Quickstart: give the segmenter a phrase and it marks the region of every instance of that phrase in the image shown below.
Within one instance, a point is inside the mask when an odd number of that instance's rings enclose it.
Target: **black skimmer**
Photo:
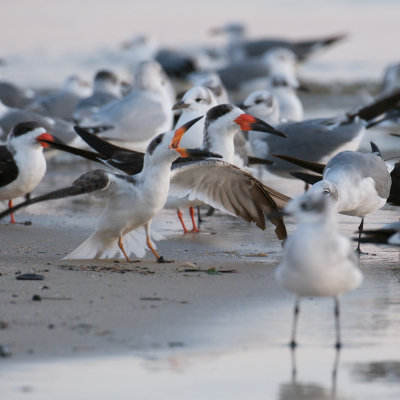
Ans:
[[[53,136],[47,133],[45,129],[35,122],[24,122],[16,125],[9,134],[7,144],[0,146],[0,200],[8,200],[9,209],[13,207],[13,199],[22,196],[29,194],[35,189],[45,175],[46,169],[46,161],[43,152],[43,147],[49,147],[48,144],[40,142],[41,138],[50,141],[54,140]],[[15,223],[14,215],[11,212],[11,223]]]

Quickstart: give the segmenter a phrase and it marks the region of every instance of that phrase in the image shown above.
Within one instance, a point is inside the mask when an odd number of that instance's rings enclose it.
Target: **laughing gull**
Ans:
[[[68,78],[61,89],[46,96],[42,96],[35,99],[27,106],[27,110],[39,113],[46,116],[64,119],[67,120],[72,120],[72,115],[80,100],[90,95],[90,85],[86,82],[83,81],[78,77],[74,75]]]
[[[192,74],[189,78],[191,82],[192,82],[194,86],[203,86],[211,90],[216,99],[218,104],[223,104],[230,103],[228,93],[220,78],[218,74],[214,72],[202,72],[198,73]]]
[[[183,110],[176,124],[176,127],[182,126],[185,123],[195,118],[205,115],[209,109],[217,105],[217,102],[211,90],[203,86],[194,86],[185,93],[181,100],[175,103],[172,110]],[[193,126],[189,130],[182,139],[182,146],[192,148],[201,147],[203,143],[203,135],[205,120],[203,117]]]
[[[17,124],[9,134],[7,144],[0,146],[0,200],[8,200],[8,207],[12,209],[13,205],[12,199],[29,194],[35,189],[45,175],[46,169],[46,161],[43,152],[43,147],[48,147],[48,145],[40,142],[41,139],[53,141],[53,136],[46,132],[45,129],[35,122],[31,121]],[[16,223],[14,217],[13,213],[11,213],[11,223]]]
[[[323,169],[322,179],[315,183],[311,187],[309,191],[324,194],[332,199],[336,206],[337,211],[342,214],[361,217],[361,222],[359,226],[359,240],[357,250],[361,254],[360,245],[360,239],[363,231],[364,217],[378,210],[384,206],[390,194],[391,184],[391,177],[388,171],[387,166],[379,154],[373,153],[364,153],[352,151],[345,151],[339,153],[329,161]],[[305,167],[312,168],[306,162]],[[290,160],[290,158],[283,156],[283,159]],[[301,164],[302,160],[298,160]]]
[[[111,140],[115,140],[128,146],[138,151],[143,151],[151,140],[160,132],[168,131],[172,126],[173,119],[171,98],[165,74],[160,65],[156,62],[151,61],[140,64],[137,71],[132,92],[122,99],[114,101],[102,107],[99,111],[89,118],[81,121],[80,126],[84,128],[95,128],[101,126],[107,126],[112,127],[104,136]]]
[[[33,90],[27,89],[23,89],[10,82],[1,80],[0,83],[0,101],[6,105],[12,107],[21,108],[25,106],[31,101],[34,96]]]
[[[276,98],[279,106],[279,113],[281,121],[302,121],[304,117],[304,111],[302,103],[297,94],[296,91],[304,86],[293,86],[289,83],[285,77],[279,75],[275,75],[270,78],[267,83],[267,90],[271,91],[272,95]]]
[[[240,62],[233,63],[217,71],[223,83],[228,90],[241,100],[245,97],[252,91],[266,86],[269,78],[279,75],[285,78],[289,84],[296,88],[299,84],[296,75],[296,60],[295,56],[290,50],[282,48],[274,48],[264,54],[261,58],[256,60],[252,59],[247,59]]]
[[[277,47],[287,48],[295,53],[298,60],[302,61],[306,59],[311,55],[317,51],[333,44],[345,38],[343,34],[308,40],[291,40],[279,38],[246,39],[246,30],[244,24],[237,22],[231,22],[222,27],[212,29],[211,33],[215,35],[225,33],[228,37],[228,42],[227,51],[231,59],[242,59],[246,57],[256,57],[260,56],[270,49]]]
[[[50,132],[64,142],[69,143],[76,137],[76,134],[71,123],[57,118],[50,118],[27,110],[9,107],[0,102],[0,140],[4,142],[7,140],[7,136],[14,126],[21,122],[34,121],[39,125],[45,128],[46,131]]]
[[[73,120],[78,123],[82,120],[91,116],[99,110],[103,106],[113,101],[121,98],[121,86],[118,78],[112,71],[102,70],[97,72],[94,78],[93,87],[93,93],[88,97],[81,100],[77,105],[73,113]]]
[[[395,106],[400,99],[400,91],[394,94],[363,107],[356,111],[330,118],[322,118],[305,120],[300,122],[288,122],[275,125],[276,129],[285,133],[288,137],[284,139],[269,135],[263,137],[256,133],[248,136],[255,155],[261,158],[266,158],[271,154],[277,154],[286,155],[315,162],[325,162],[342,150],[357,150],[365,130],[366,122],[375,118]],[[270,172],[291,179],[291,172],[300,171],[287,162],[279,159],[272,165],[265,166]],[[249,107],[245,110],[259,118],[264,119],[264,114],[256,114],[261,109]],[[260,150],[268,149],[263,154]]]
[[[300,297],[334,297],[335,307],[334,311],[336,331],[336,348],[341,348],[339,314],[339,296],[344,293],[356,288],[361,284],[363,276],[357,264],[357,259],[352,249],[351,241],[338,232],[335,208],[331,200],[327,197],[313,191],[304,194],[290,201],[283,211],[284,214],[293,215],[299,222],[296,230],[287,240],[284,247],[283,258],[275,272],[276,279],[287,290],[296,295],[292,333],[290,344],[292,348],[296,347],[296,331],[299,312]]]

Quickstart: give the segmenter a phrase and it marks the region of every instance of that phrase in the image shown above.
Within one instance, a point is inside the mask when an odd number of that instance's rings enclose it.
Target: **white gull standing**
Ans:
[[[300,297],[333,297],[335,304],[334,310],[336,331],[336,349],[340,349],[341,345],[339,314],[339,297],[344,293],[356,288],[361,284],[363,276],[357,264],[357,259],[352,248],[351,241],[338,232],[335,208],[331,200],[327,197],[315,192],[310,192],[291,200],[284,210],[284,214],[293,215],[299,222],[296,230],[287,240],[284,247],[283,258],[275,272],[276,279],[287,290],[296,295],[292,333],[290,344],[293,349],[296,345],[296,331],[299,312]]]

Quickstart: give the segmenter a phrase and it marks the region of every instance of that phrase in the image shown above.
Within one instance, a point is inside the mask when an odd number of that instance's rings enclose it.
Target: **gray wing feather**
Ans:
[[[247,222],[255,222],[260,229],[265,229],[265,220],[264,213],[270,214],[274,210],[284,207],[289,198],[264,185],[251,175],[244,171],[228,163],[218,160],[207,160],[198,162],[177,164],[173,166],[171,173],[170,195],[180,197],[189,196],[189,200],[200,200],[232,215],[240,217]],[[279,239],[284,239],[286,235],[286,229],[282,217],[270,217],[271,222],[276,225],[276,233]]]

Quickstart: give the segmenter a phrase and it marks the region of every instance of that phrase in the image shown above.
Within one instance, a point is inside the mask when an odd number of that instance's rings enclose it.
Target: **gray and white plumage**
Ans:
[[[27,105],[32,99],[34,95],[33,91],[28,89],[24,89],[10,82],[6,81],[0,81],[0,101],[4,104],[11,107],[21,108]]]
[[[179,198],[185,198],[194,204],[200,201],[231,215],[239,217],[248,222],[255,222],[260,229],[265,229],[266,224],[264,214],[269,214],[273,210],[282,209],[290,198],[264,185],[251,175],[238,167],[220,160],[214,160],[210,159],[193,163],[181,163],[173,165],[171,173],[171,181],[169,195]],[[276,233],[279,239],[284,239],[286,235],[286,230],[282,219],[272,217],[272,221],[276,226]]]
[[[122,97],[120,83],[118,77],[110,71],[102,70],[95,74],[93,85],[93,92],[90,96],[79,101],[73,113],[73,119],[77,122],[89,117],[98,111],[103,106]]]
[[[340,233],[337,226],[337,219],[334,205],[329,198],[316,192],[308,192],[289,202],[284,210],[285,214],[293,215],[298,222],[295,232],[289,236],[285,244],[282,260],[275,271],[275,276],[278,282],[288,291],[296,295],[292,333],[290,344],[293,348],[297,345],[296,338],[297,321],[300,309],[299,304],[301,297],[333,297],[335,302],[336,349],[340,349],[341,345],[339,314],[339,296],[358,287],[362,283],[363,276],[358,266],[358,262],[352,247],[351,241]]]
[[[176,124],[176,127],[180,127],[185,123],[195,118],[205,115],[209,109],[217,105],[217,102],[211,90],[203,86],[194,86],[185,93],[181,101],[178,101],[173,107],[174,110],[183,110]],[[203,135],[205,122],[205,118],[202,118],[188,130],[182,139],[182,146],[194,148],[203,146]]]
[[[265,158],[272,154],[286,155],[315,162],[325,162],[342,150],[357,150],[365,132],[366,123],[394,107],[400,99],[400,93],[395,93],[361,108],[356,111],[330,118],[309,119],[298,122],[279,123],[276,128],[288,135],[286,140],[270,135],[262,137],[256,133],[248,137],[254,152],[260,149],[267,149],[266,154],[255,154],[259,157]],[[273,173],[286,177],[291,177],[290,173],[300,171],[284,160],[277,160],[275,164],[267,167]],[[259,118],[263,118],[263,115],[257,115],[251,107],[247,110]]]
[[[337,211],[343,214],[362,217],[376,211],[385,205],[386,201],[390,194],[391,180],[386,164],[379,155],[371,153],[363,153],[351,151],[345,151],[339,153],[328,162],[324,170],[323,176],[323,180],[314,184],[309,190],[325,194],[333,199],[336,206]]]
[[[243,61],[234,63],[217,71],[223,83],[228,90],[238,92],[242,98],[246,96],[252,91],[266,86],[270,77],[278,75],[283,76],[291,85],[296,86],[298,85],[296,74],[296,60],[294,54],[289,50],[281,48],[274,48],[266,53],[259,59],[247,59]]]
[[[71,142],[76,136],[72,123],[56,118],[49,118],[37,113],[22,109],[14,108],[6,106],[0,102],[0,140],[4,142],[7,138],[8,133],[13,129],[13,127],[19,123],[29,121],[35,121],[41,126],[43,126],[47,132],[50,132],[66,143]]]
[[[29,104],[27,106],[27,110],[39,113],[46,116],[64,119],[67,120],[72,120],[72,115],[76,107],[81,99],[88,96],[90,93],[90,85],[83,81],[77,76],[73,75],[66,80],[62,88],[59,90],[46,96],[42,96],[35,99]]]
[[[297,94],[296,89],[300,86],[290,84],[284,76],[274,75],[268,80],[267,85],[267,89],[271,91],[272,95],[276,98],[279,106],[279,112],[281,121],[302,121],[304,117],[304,111],[302,103],[300,99]]]
[[[212,91],[216,99],[218,104],[223,104],[230,103],[229,96],[227,91],[220,78],[218,74],[214,72],[201,72],[199,73],[195,73],[190,76],[190,80],[193,82],[194,86],[204,86]]]
[[[285,244],[282,260],[276,270],[276,277],[279,283],[287,290],[299,296],[336,296],[353,289],[361,283],[362,275],[357,265],[357,259],[353,250],[351,240],[339,233],[337,225],[337,219],[335,207],[331,199],[316,192],[308,192],[290,201],[284,210],[285,214],[293,215],[298,224],[294,233],[289,236]]]
[[[124,143],[133,149],[139,151],[143,151],[152,139],[160,132],[169,130],[172,126],[173,119],[171,97],[165,75],[158,63],[151,61],[141,64],[136,75],[132,92],[122,99],[114,101],[104,106],[96,113],[89,118],[81,121],[80,125],[84,128],[102,126],[109,126],[113,128],[108,130],[104,136],[109,139]]]

